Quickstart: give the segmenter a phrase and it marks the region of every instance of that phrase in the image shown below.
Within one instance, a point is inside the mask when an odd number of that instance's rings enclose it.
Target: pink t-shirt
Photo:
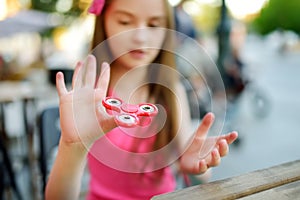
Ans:
[[[88,164],[91,176],[90,177],[90,182],[87,200],[94,200],[111,199],[130,200],[139,199],[137,200],[149,199],[155,195],[173,191],[175,190],[176,184],[171,168],[167,167],[159,168],[155,171],[151,170],[151,163],[156,161],[147,158],[147,152],[151,152],[151,148],[155,139],[155,135],[144,138],[133,137],[118,127],[117,127],[95,142],[88,156]]]

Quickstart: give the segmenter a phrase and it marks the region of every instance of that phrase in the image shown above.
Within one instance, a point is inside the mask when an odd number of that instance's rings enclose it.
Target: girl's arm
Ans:
[[[78,145],[70,145],[66,144],[62,141],[60,141],[58,152],[56,159],[52,168],[46,188],[45,199],[48,200],[74,200],[78,198],[80,193],[80,185],[86,161],[86,157],[87,151],[84,146]]]

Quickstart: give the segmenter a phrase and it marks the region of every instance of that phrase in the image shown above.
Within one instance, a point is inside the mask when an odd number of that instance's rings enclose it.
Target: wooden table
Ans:
[[[200,200],[198,199],[205,200],[210,199],[217,200],[226,199],[261,200],[269,199],[292,200],[300,199],[300,160],[293,161],[268,168],[248,173],[238,176],[212,182],[205,184],[190,187],[170,193],[153,197],[153,200]]]

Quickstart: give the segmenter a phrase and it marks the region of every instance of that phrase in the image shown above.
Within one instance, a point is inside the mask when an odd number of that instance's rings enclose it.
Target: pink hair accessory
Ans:
[[[101,13],[105,3],[105,0],[93,0],[92,4],[91,5],[88,10],[88,12],[93,14],[98,15]]]

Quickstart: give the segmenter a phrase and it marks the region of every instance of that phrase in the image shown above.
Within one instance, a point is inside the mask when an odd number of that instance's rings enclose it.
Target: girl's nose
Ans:
[[[148,37],[149,32],[148,28],[142,27],[144,28],[138,28],[134,30],[133,31],[132,38],[134,42],[141,44],[146,42]]]

